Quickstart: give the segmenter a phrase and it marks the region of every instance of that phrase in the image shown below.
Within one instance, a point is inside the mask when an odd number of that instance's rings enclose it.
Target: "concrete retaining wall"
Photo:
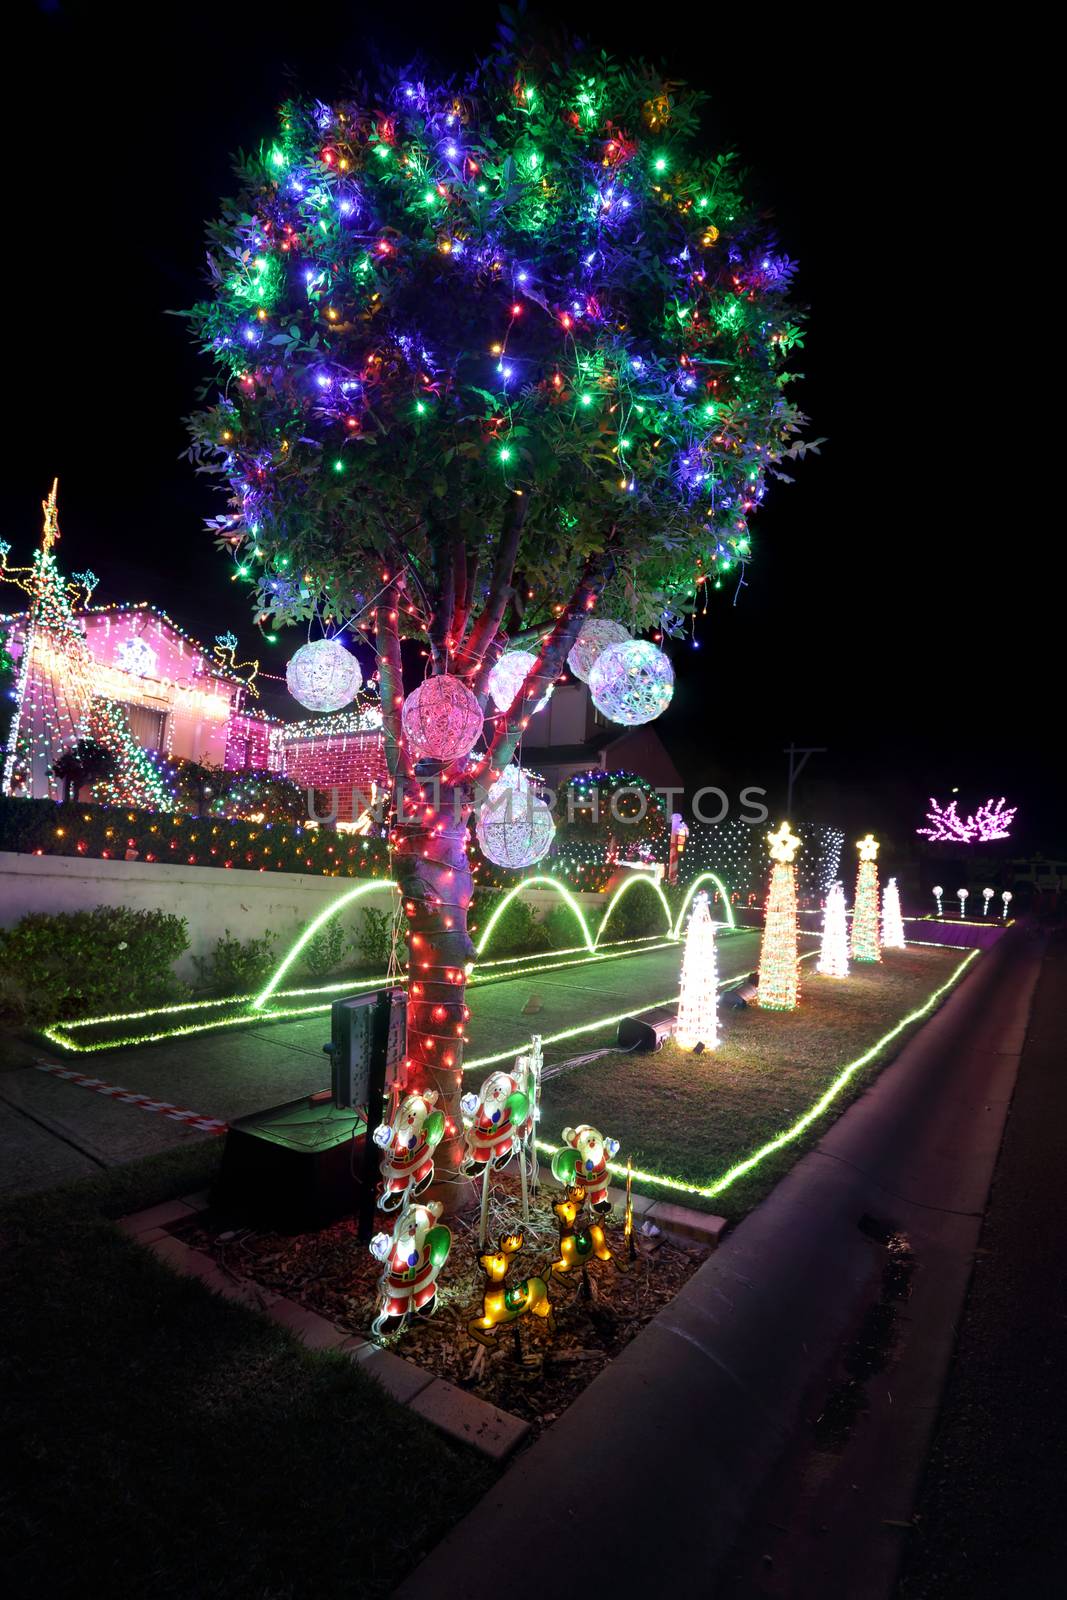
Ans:
[[[291,873],[268,873],[218,868],[0,852],[0,926],[9,927],[29,912],[55,913],[88,910],[105,905],[170,912],[187,918],[190,946],[175,969],[185,980],[195,977],[193,956],[207,954],[224,930],[244,940],[261,934],[269,927],[277,933],[280,951],[326,906],[355,886],[355,880]],[[348,926],[355,928],[367,905],[381,911],[390,907],[394,892],[383,886],[352,905]]]
[[[224,930],[243,940],[260,935],[269,927],[277,933],[279,952],[322,910],[356,886],[357,880],[291,873],[264,873],[248,870],[0,852],[0,927],[10,927],[30,912],[56,913],[89,910],[105,905],[170,912],[187,918],[190,946],[175,969],[182,979],[195,977],[194,956],[206,956]],[[367,907],[386,911],[392,902],[392,891],[383,886],[356,902],[344,916],[348,927],[355,929]],[[532,890],[524,894],[540,921],[561,900],[551,890]],[[592,893],[575,894],[595,932],[608,897]]]

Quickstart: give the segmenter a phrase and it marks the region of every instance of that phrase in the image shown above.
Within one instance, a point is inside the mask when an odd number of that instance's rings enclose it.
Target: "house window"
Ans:
[[[123,702],[121,707],[125,714],[132,734],[142,748],[160,751],[164,749],[166,714],[151,707],[133,703]]]

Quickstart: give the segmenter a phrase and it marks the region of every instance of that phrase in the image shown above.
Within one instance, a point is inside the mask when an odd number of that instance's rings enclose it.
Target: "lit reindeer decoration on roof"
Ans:
[[[259,691],[254,684],[259,670],[259,659],[237,662],[238,637],[231,631],[227,632],[216,636],[213,653],[218,665],[242,681],[245,688],[255,697],[259,699]],[[242,672],[247,672],[247,677],[241,678]]]

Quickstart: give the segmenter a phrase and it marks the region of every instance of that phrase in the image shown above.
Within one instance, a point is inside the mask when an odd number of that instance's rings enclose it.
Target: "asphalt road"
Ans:
[[[22,1064],[0,1073],[0,1193],[29,1192],[208,1137],[160,1113],[150,1113],[37,1070],[34,1061],[52,1062],[140,1094],[226,1121],[329,1086],[329,1067],[321,1047],[329,1036],[329,1017],[325,1014],[113,1051],[80,1054],[20,1049]],[[548,1037],[601,1017],[622,1014],[677,995],[681,946],[656,951],[494,982],[472,989],[470,1060],[501,1051],[517,1054],[535,1030]],[[759,934],[755,930],[725,937],[719,947],[721,977],[745,974],[757,963]],[[548,1063],[609,1043],[615,1038],[615,1024],[545,1049]]]
[[[950,1374],[915,1519],[916,1530],[898,1592],[899,1600],[1003,1600],[1011,1595],[1043,1600],[1063,1591],[1067,1552],[1067,1519],[1063,1518],[1067,1428],[1067,1274],[1063,1262],[1067,1231],[1067,1163],[1063,1157],[1067,1113],[1067,941],[1049,948],[1043,965]]]

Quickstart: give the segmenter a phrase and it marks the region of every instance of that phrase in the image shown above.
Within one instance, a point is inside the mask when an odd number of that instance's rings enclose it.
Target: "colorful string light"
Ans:
[[[878,844],[869,832],[857,845],[859,857],[851,935],[851,952],[853,960],[861,962],[876,962],[881,960],[880,946],[879,891],[877,860]]]
[[[714,923],[711,917],[706,893],[702,892],[696,896],[688,926],[682,965],[676,1041],[681,1048],[691,1050],[699,1046],[714,1051],[718,1043],[717,997],[718,985]]]
[[[783,822],[777,832],[766,835],[773,865],[761,944],[757,1001],[763,1009],[794,1010],[799,1000],[799,976],[797,934],[797,907],[794,860],[800,840],[791,833],[788,823]]]
[[[845,898],[843,885],[839,882],[832,885],[825,905],[821,944],[817,970],[820,974],[837,978],[845,978],[849,975],[848,952],[848,935]]]

